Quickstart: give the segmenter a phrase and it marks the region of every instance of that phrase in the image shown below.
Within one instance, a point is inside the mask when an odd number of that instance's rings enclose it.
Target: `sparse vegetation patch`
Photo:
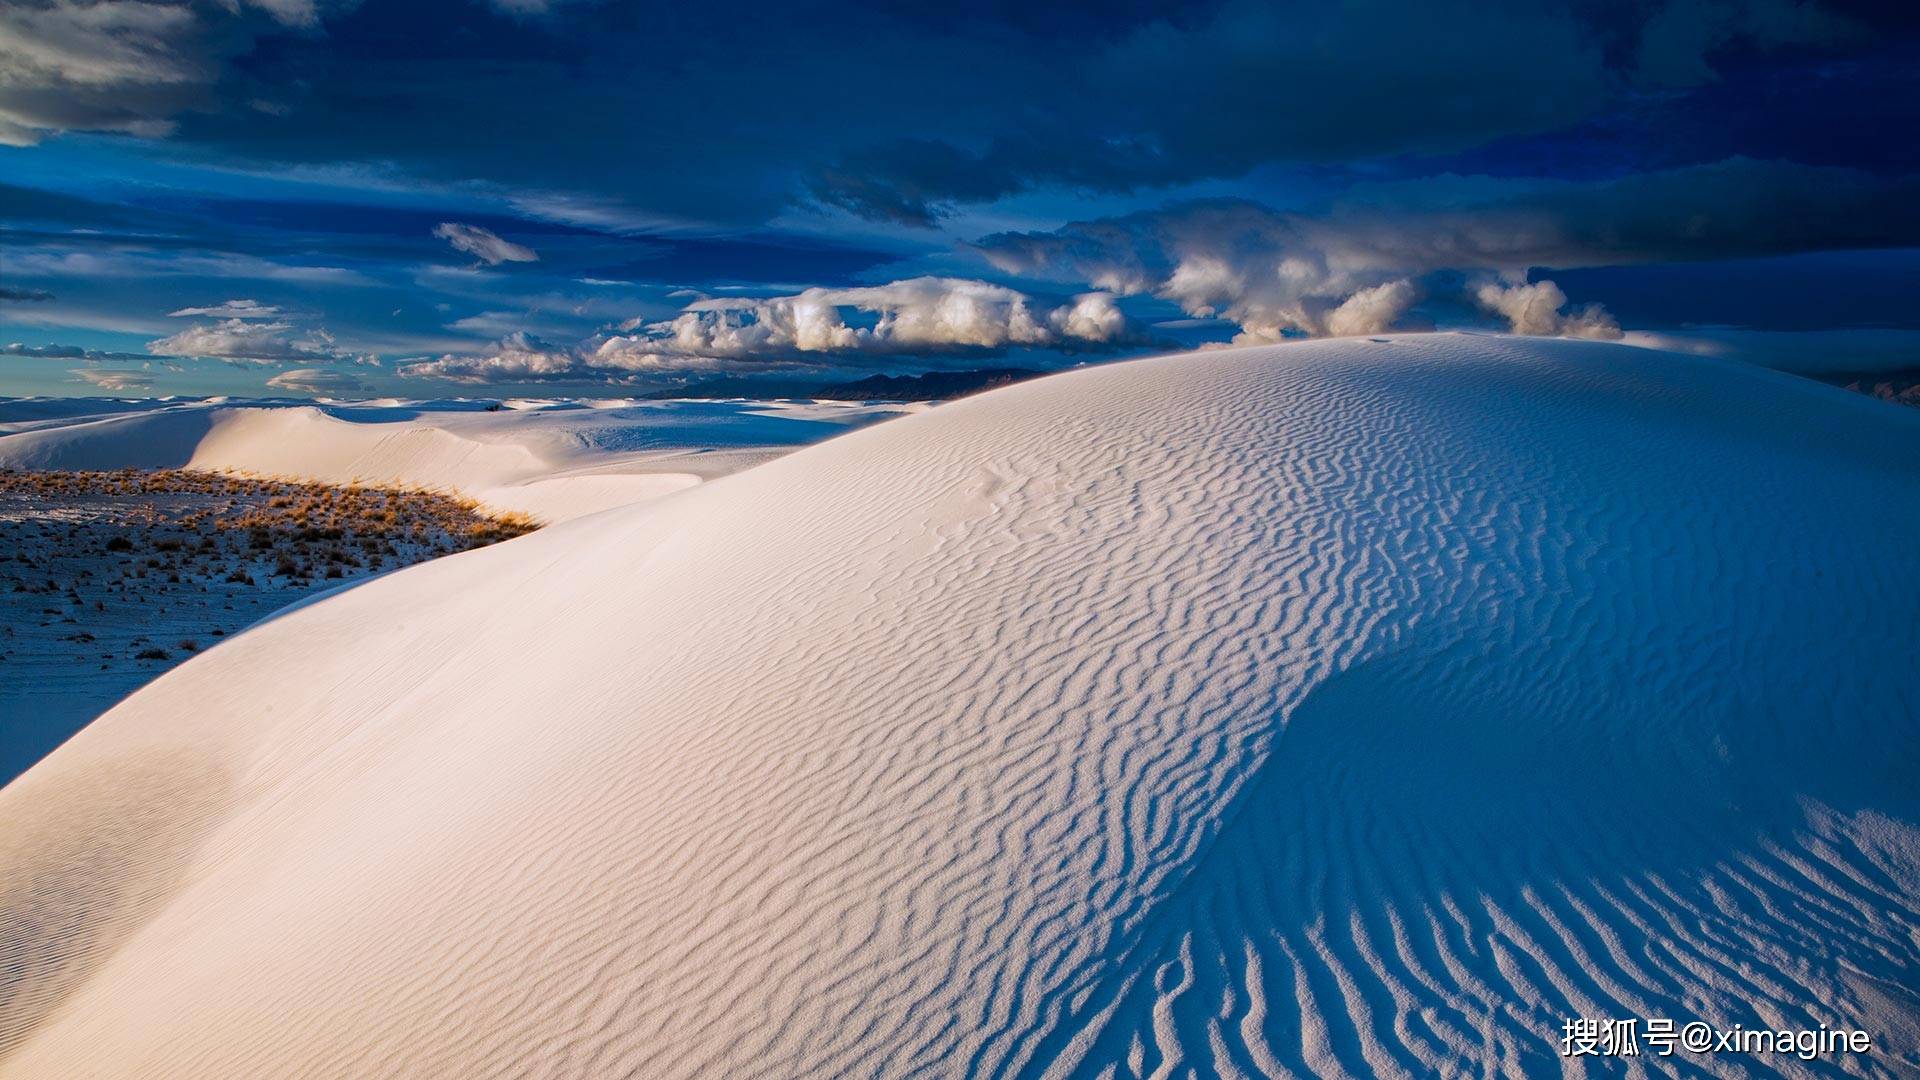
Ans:
[[[516,537],[537,527],[528,517],[486,515],[473,502],[438,492],[358,485],[342,486],[184,470],[28,471],[0,469],[0,716],[34,719],[72,714],[81,723],[169,667],[307,594],[422,561]]]

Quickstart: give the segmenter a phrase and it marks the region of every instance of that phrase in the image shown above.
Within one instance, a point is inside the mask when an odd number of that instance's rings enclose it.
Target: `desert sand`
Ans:
[[[0,467],[0,787],[129,693],[199,650],[295,602],[413,563],[530,531],[531,522],[479,514],[470,503],[427,492],[255,479],[185,470],[63,471],[20,472]]]
[[[1732,1026],[1859,1026],[1877,1033],[1874,1052],[1804,1061],[1684,1058],[1696,1072],[1894,1075],[1917,1066],[1920,961],[1920,414],[1736,363],[1584,342],[1434,334],[1206,352],[1087,369],[984,394],[849,434],[704,484],[381,577],[238,633],[157,679],[0,793],[0,1073],[9,1076],[1232,1076],[1558,1073],[1561,1022],[1575,1016],[1662,1016]]]
[[[51,469],[188,468],[343,483],[362,483],[443,490],[476,500],[491,509],[554,522],[663,495],[750,466],[856,426],[926,408],[921,404],[824,402],[511,400],[504,402],[389,400],[296,405],[215,399],[138,403],[81,399],[15,399],[0,407],[0,468]]]

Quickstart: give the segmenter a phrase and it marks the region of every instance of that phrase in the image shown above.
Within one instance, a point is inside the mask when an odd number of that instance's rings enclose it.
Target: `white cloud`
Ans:
[[[1239,326],[1238,343],[1273,342],[1293,335],[1363,334],[1387,331],[1421,295],[1410,276],[1429,267],[1411,266],[1406,258],[1378,253],[1332,229],[1318,228],[1301,218],[1240,201],[1189,204],[1131,218],[1085,223],[1051,234],[1005,234],[983,240],[978,249],[994,265],[1005,272],[1069,277],[1117,294],[1151,293],[1175,303],[1189,316],[1225,319]]]
[[[1521,323],[1555,332],[1607,337],[1618,329],[1604,312],[1588,309],[1549,316],[1565,303],[1543,305],[1545,293],[1478,296],[1477,282],[1491,276],[1523,283],[1528,272],[1690,259],[1744,258],[1809,250],[1888,246],[1920,229],[1913,180],[1850,170],[1737,159],[1592,183],[1450,176],[1354,187],[1335,202],[1289,213],[1241,200],[1203,200],[1130,215],[1073,223],[1053,231],[996,234],[979,240],[973,248],[1002,272],[1087,284],[1119,294],[1150,293],[1176,303],[1191,317],[1224,317],[1240,325],[1245,340],[1271,340],[1284,335],[1374,332],[1404,289],[1371,292],[1405,279],[1440,304],[1518,311]]]
[[[1060,337],[1079,341],[1105,343],[1123,340],[1129,333],[1126,317],[1119,309],[1110,293],[1096,292],[1079,296],[1070,304],[1055,309],[1048,315],[1048,324]]]
[[[926,356],[1015,347],[1106,348],[1132,339],[1129,323],[1108,293],[1088,293],[1061,305],[1040,304],[1017,290],[977,280],[923,277],[874,286],[838,289],[810,288],[793,295],[765,298],[697,298],[673,319],[628,321],[618,333],[593,337],[571,348],[548,345],[524,333],[509,335],[487,352],[473,355],[451,354],[401,367],[402,375],[475,382],[575,378],[623,379],[638,375],[812,366],[850,355],[872,357]]]
[[[151,375],[137,371],[113,370],[92,368],[73,369],[71,374],[84,381],[102,389],[114,391],[136,390],[149,388],[153,381]]]
[[[548,345],[522,332],[506,336],[487,352],[472,355],[450,354],[431,360],[401,365],[397,372],[404,377],[433,378],[470,383],[542,381],[582,373],[584,366],[577,351]]]
[[[490,266],[506,262],[530,262],[538,260],[538,255],[532,249],[506,240],[489,230],[479,226],[453,222],[442,222],[433,229],[433,235],[446,241],[457,250],[471,255]]]
[[[216,305],[184,308],[169,313],[171,317],[204,317],[246,319],[269,319],[279,317],[282,313],[278,306],[263,304],[253,299],[232,299]]]
[[[515,311],[485,311],[475,315],[467,316],[446,324],[447,329],[467,334],[503,336],[513,332],[525,325],[526,317],[524,313]]]
[[[1326,333],[1331,336],[1356,336],[1382,333],[1393,327],[1419,298],[1418,289],[1410,280],[1403,278],[1374,287],[1357,290],[1326,316]]]
[[[540,295],[524,295],[517,298],[522,306],[512,310],[486,310],[445,323],[445,329],[472,338],[497,339],[512,333],[523,331],[539,336],[564,339],[580,336],[615,315],[617,306],[613,301],[578,304],[549,293]]]
[[[240,318],[229,318],[216,323],[196,326],[148,343],[148,351],[158,356],[201,357],[260,363],[275,363],[326,360],[355,359],[352,355],[339,348],[330,334],[320,329],[302,331],[286,321],[255,322]]]
[[[875,286],[838,289],[812,288],[790,296],[755,299],[700,299],[672,320],[628,327],[640,331],[638,337],[664,352],[719,358],[792,358],[795,354],[863,352],[922,354],[968,349],[998,349],[1015,346],[1091,346],[1111,344],[1126,336],[1127,322],[1108,295],[1091,293],[1059,308],[1038,308],[1028,295],[1000,285],[968,279],[921,277]],[[849,311],[872,317],[870,326],[848,322]]]
[[[1551,279],[1534,283],[1504,283],[1490,281],[1481,284],[1474,291],[1475,300],[1481,307],[1504,317],[1509,321],[1511,332],[1522,335],[1579,337],[1612,340],[1623,336],[1617,322],[1598,304],[1589,304],[1569,311],[1564,310],[1567,300],[1563,291]]]
[[[319,396],[362,392],[369,389],[364,382],[350,373],[316,368],[304,368],[286,371],[267,380],[268,387]]]

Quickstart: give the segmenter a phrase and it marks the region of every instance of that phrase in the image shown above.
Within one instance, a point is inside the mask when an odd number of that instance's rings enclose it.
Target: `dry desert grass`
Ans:
[[[490,516],[468,500],[438,492],[363,485],[346,486],[188,470],[28,471],[0,469],[0,784],[130,691],[216,641],[311,593],[420,561],[513,538],[537,527],[526,516]]]

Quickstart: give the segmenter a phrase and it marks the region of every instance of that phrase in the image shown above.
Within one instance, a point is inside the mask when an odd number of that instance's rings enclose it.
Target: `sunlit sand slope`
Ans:
[[[1467,336],[1418,336],[1203,353],[1086,370],[997,391],[855,433],[687,491],[401,572],[266,623],[192,660],[115,709],[0,794],[0,1073],[12,1076],[824,1076],[1553,1073],[1563,1018],[1649,1016],[1763,1027],[1862,1026],[1880,1039],[1865,1056],[1689,1059],[1660,1068],[1892,1075],[1914,1062],[1920,946],[1920,416],[1771,372],[1611,345]]]

